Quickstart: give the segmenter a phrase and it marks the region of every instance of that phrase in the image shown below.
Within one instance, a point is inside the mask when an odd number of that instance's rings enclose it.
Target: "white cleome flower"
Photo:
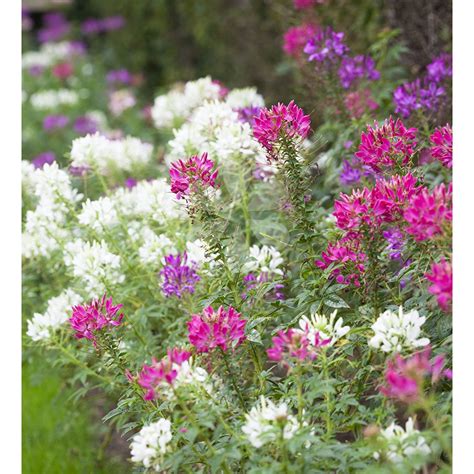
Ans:
[[[249,107],[264,107],[264,100],[262,96],[257,93],[257,89],[254,87],[248,87],[246,88],[234,89],[230,91],[226,97],[225,102],[229,105],[234,109],[244,108]]]
[[[283,275],[283,270],[279,267],[283,264],[283,259],[279,251],[275,247],[264,245],[261,247],[254,245],[250,248],[248,261],[244,265],[244,269],[249,272],[255,271],[274,274]]]
[[[78,219],[80,223],[98,232],[103,231],[105,227],[110,227],[118,223],[118,215],[113,200],[108,197],[102,197],[92,202],[89,198],[82,206],[82,211],[78,214]]]
[[[302,316],[298,322],[302,332],[308,331],[310,341],[314,341],[317,333],[319,333],[319,337],[323,339],[331,339],[329,345],[332,346],[341,338],[349,332],[350,328],[349,326],[343,326],[344,322],[341,316],[336,321],[337,309],[328,318],[326,315],[312,314],[309,318],[306,316]]]
[[[72,160],[71,165],[74,167],[96,168],[99,172],[106,174],[110,169],[116,168],[128,171],[131,171],[134,166],[147,164],[151,159],[154,147],[150,144],[142,142],[138,139],[133,137],[127,137],[123,139],[115,140],[111,140],[97,132],[94,134],[88,134],[73,140],[70,155]]]
[[[197,239],[198,240],[186,242],[187,261],[193,263],[199,267],[204,267],[207,265],[211,270],[216,264],[215,258],[217,257],[217,254],[209,254],[207,244],[203,240]]]
[[[414,420],[410,417],[406,423],[405,428],[397,425],[394,422],[384,430],[382,430],[379,436],[381,441],[386,444],[386,448],[382,452],[374,452],[374,459],[379,459],[383,453],[390,462],[397,464],[408,462],[416,468],[420,468],[426,461],[426,457],[432,452],[425,439],[418,430],[414,429]]]
[[[241,429],[246,435],[248,440],[254,447],[258,448],[269,442],[273,442],[282,436],[283,429],[283,439],[291,439],[298,429],[298,423],[295,416],[289,414],[287,404],[283,402],[278,405],[276,405],[270,400],[261,395],[260,401],[251,409],[250,413],[246,414],[246,422]]]
[[[133,437],[131,445],[131,458],[133,463],[141,463],[146,468],[153,468],[157,473],[161,469],[159,464],[164,454],[169,450],[168,446],[172,438],[171,427],[171,422],[161,417],[157,422],[146,425]]]
[[[71,269],[74,276],[80,279],[84,283],[85,289],[91,297],[96,298],[102,295],[108,287],[121,283],[125,280],[125,276],[121,273],[120,268],[121,261],[120,256],[111,253],[107,245],[104,241],[91,243],[79,239],[66,243],[64,251],[64,264]]]
[[[163,257],[168,254],[177,252],[177,251],[172,242],[166,235],[162,234],[158,235],[146,226],[142,231],[141,236],[143,243],[139,250],[139,257],[141,262],[147,265],[154,264],[159,265]]]
[[[34,341],[49,339],[52,331],[54,331],[64,324],[69,318],[72,306],[80,304],[82,299],[79,295],[70,289],[66,289],[59,296],[51,298],[48,302],[46,312],[43,314],[35,313],[32,319],[28,320],[28,326],[27,335]]]
[[[400,352],[405,349],[410,350],[425,346],[429,344],[429,339],[421,336],[421,327],[427,318],[419,316],[418,311],[414,310],[405,313],[400,305],[398,313],[388,310],[381,314],[377,320],[371,327],[375,334],[369,341],[369,346],[381,350],[386,353],[393,352]]]
[[[75,91],[66,89],[60,89],[56,90],[48,90],[40,91],[35,93],[30,96],[30,102],[34,109],[39,110],[43,110],[54,109],[62,105],[75,105],[79,100],[79,96]]]

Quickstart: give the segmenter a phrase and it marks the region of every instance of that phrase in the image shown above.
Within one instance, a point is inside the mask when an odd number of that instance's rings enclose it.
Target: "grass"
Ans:
[[[64,383],[58,370],[48,366],[41,367],[41,363],[34,359],[35,365],[23,364],[22,431],[23,450],[22,463],[22,474],[119,474],[131,472],[131,467],[122,459],[105,454],[101,463],[98,459],[101,441],[97,424],[101,421],[93,418],[95,410],[84,400],[74,403],[69,399],[73,390]]]

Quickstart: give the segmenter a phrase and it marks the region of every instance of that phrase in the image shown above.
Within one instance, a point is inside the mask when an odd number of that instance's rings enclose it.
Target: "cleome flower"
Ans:
[[[428,338],[420,337],[421,333],[421,327],[425,322],[427,318],[419,316],[418,311],[414,310],[405,313],[402,306],[400,306],[398,313],[388,310],[381,314],[377,320],[371,327],[375,334],[369,341],[369,346],[381,350],[386,353],[395,352],[409,351],[417,348],[426,346],[430,342]]]
[[[425,274],[425,276],[432,284],[428,290],[429,292],[437,297],[438,306],[445,311],[448,311],[453,297],[453,271],[451,262],[446,261],[444,257],[437,263],[433,263],[430,272]]]
[[[73,306],[72,311],[72,315],[69,319],[71,327],[75,332],[75,337],[79,339],[84,338],[91,340],[97,346],[97,334],[106,328],[116,327],[120,325],[124,317],[123,313],[118,313],[123,304],[115,305],[112,304],[112,298],[107,299],[105,293],[101,299],[93,300],[90,304]]]
[[[283,275],[283,270],[280,268],[284,261],[279,251],[275,247],[264,245],[260,247],[253,245],[249,251],[249,256],[247,261],[244,265],[244,270],[251,272],[257,272],[262,273]]]
[[[254,447],[259,448],[265,444],[275,441],[282,437],[287,440],[292,438],[298,429],[298,423],[296,417],[289,413],[287,403],[283,402],[277,405],[262,395],[260,400],[245,417],[246,421],[242,429],[248,440]]]
[[[191,320],[187,323],[188,327],[188,339],[196,348],[198,352],[208,352],[218,347],[223,351],[227,351],[230,346],[235,347],[241,344],[246,338],[244,331],[247,320],[241,318],[241,315],[231,305],[226,311],[221,305],[216,312],[210,305],[204,309],[202,313],[193,315]]]
[[[290,140],[294,141],[297,140],[301,141],[306,138],[310,130],[310,119],[309,115],[305,115],[303,110],[292,101],[287,105],[281,104],[273,105],[270,109],[262,108],[254,120],[253,129],[254,136],[267,152],[267,157],[269,161],[279,159],[276,148],[279,143],[280,139]]]
[[[432,452],[425,439],[418,430],[414,429],[414,421],[410,416],[405,425],[405,430],[394,422],[385,429],[380,432],[379,439],[384,448],[382,452],[378,451],[374,453],[374,458],[379,459],[383,456],[391,462],[398,465],[406,463],[410,463],[411,467],[419,468],[423,466],[427,456]]]
[[[192,263],[188,265],[187,260],[187,253],[185,252],[181,254],[179,253],[175,255],[171,254],[164,257],[165,264],[163,268],[160,272],[162,279],[161,287],[163,294],[167,297],[175,296],[181,298],[186,293],[194,294],[195,288],[195,284],[201,279],[194,269],[195,265]]]
[[[300,327],[299,331],[308,333],[308,337],[311,344],[316,345],[316,340],[320,338],[324,340],[329,339],[328,345],[331,346],[335,344],[338,340],[346,335],[350,330],[350,326],[343,326],[343,320],[340,316],[336,322],[337,309],[330,314],[329,319],[326,315],[312,314],[309,318],[303,315],[300,319],[298,323]]]
[[[443,355],[439,355],[430,361],[431,347],[427,346],[425,349],[408,358],[402,358],[400,354],[396,354],[393,360],[388,361],[385,376],[385,385],[380,388],[381,393],[390,398],[396,399],[408,403],[415,402],[422,396],[424,380],[426,376],[431,375],[431,383],[437,383],[441,377],[452,378],[452,373],[450,369],[444,369],[445,363],[445,359]]]
[[[28,325],[27,334],[33,341],[46,340],[50,338],[52,332],[61,327],[68,319],[68,313],[71,307],[80,303],[82,299],[79,295],[72,290],[66,289],[59,295],[50,299],[48,302],[46,312],[43,314],[35,313],[32,319],[28,320]]]
[[[169,444],[172,438],[171,427],[171,421],[161,418],[156,422],[146,425],[133,437],[131,445],[131,462],[143,464],[146,469],[152,468],[157,472],[161,471],[160,463],[164,454],[169,450]]]
[[[172,163],[169,171],[171,179],[171,192],[175,193],[178,199],[198,191],[204,191],[209,188],[216,188],[216,181],[218,174],[217,170],[213,170],[214,162],[208,158],[208,154],[204,153],[200,156],[193,156],[185,161],[182,160]]]
[[[176,389],[183,385],[204,384],[209,377],[207,372],[203,368],[194,366],[190,352],[178,348],[168,349],[166,356],[159,361],[153,357],[151,365],[144,365],[137,379],[139,385],[143,387],[146,391],[144,398],[150,400],[160,397],[164,397],[170,399],[174,397],[173,388]],[[209,385],[204,387],[209,391]]]
[[[453,148],[453,133],[451,128],[448,123],[447,125],[443,127],[437,128],[434,132],[430,137],[430,140],[432,144],[431,151],[431,156],[439,160],[444,166],[448,168],[452,168],[452,158]]]

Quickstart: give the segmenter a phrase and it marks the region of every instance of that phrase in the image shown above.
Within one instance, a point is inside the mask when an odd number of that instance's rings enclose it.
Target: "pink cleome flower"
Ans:
[[[391,117],[381,126],[375,124],[374,127],[367,126],[367,132],[361,134],[361,143],[358,150],[355,155],[364,165],[368,166],[378,173],[384,169],[397,166],[401,168],[409,166],[417,144],[416,139],[417,128],[406,128],[400,119],[394,121]]]
[[[453,135],[452,130],[448,123],[446,126],[438,128],[435,131],[430,137],[430,140],[433,145],[431,148],[431,156],[439,160],[444,166],[448,168],[452,168],[453,139]]]
[[[373,98],[369,89],[364,89],[362,90],[348,93],[344,99],[344,103],[351,117],[356,119],[361,117],[364,113],[376,110],[380,106]]]
[[[316,349],[324,346],[330,343],[331,339],[321,340],[317,332],[313,344],[308,337],[308,333],[298,330],[290,329],[286,331],[279,331],[277,335],[272,338],[273,346],[266,350],[269,359],[274,361],[281,362],[286,366],[290,366],[292,362],[296,360],[301,362],[314,360],[317,356]]]
[[[88,305],[78,305],[72,307],[72,316],[69,320],[71,326],[75,333],[75,337],[79,339],[84,338],[91,340],[96,347],[97,340],[96,337],[97,333],[105,328],[119,326],[124,316],[122,313],[118,314],[123,305],[112,305],[112,298],[106,299],[105,293],[101,299],[94,300]]]
[[[409,203],[411,198],[419,193],[421,188],[416,185],[416,178],[410,174],[403,176],[396,175],[387,180],[383,179],[378,181],[373,189],[364,188],[361,190],[353,190],[351,195],[340,193],[340,199],[335,201],[333,214],[336,218],[337,226],[343,230],[352,231],[359,231],[364,227],[373,229],[379,226],[383,223],[393,222],[400,219],[404,209]]]
[[[303,51],[304,47],[310,38],[311,38],[316,34],[318,27],[310,23],[306,23],[301,25],[290,27],[285,33],[283,39],[283,51],[289,56],[297,58],[303,55]]]
[[[269,160],[277,160],[278,156],[276,148],[281,138],[293,140],[306,138],[310,130],[310,119],[309,115],[305,115],[303,110],[296,105],[293,100],[287,105],[281,104],[273,105],[270,109],[262,108],[254,120],[253,130],[254,136],[267,151],[267,156]]]
[[[410,204],[404,212],[404,217],[408,225],[406,231],[414,237],[416,241],[424,241],[442,233],[444,229],[452,220],[452,184],[447,185],[447,188],[444,183],[435,187],[431,193],[426,187],[411,199]]]
[[[172,163],[169,171],[171,179],[171,191],[176,194],[178,199],[182,197],[190,194],[199,190],[204,190],[211,187],[216,188],[216,179],[218,175],[218,170],[213,170],[214,164],[213,160],[208,159],[208,153],[203,153],[200,157],[196,155],[191,157],[185,161],[181,160]]]
[[[247,319],[240,319],[241,315],[231,305],[226,311],[221,305],[216,312],[210,305],[203,310],[202,314],[197,314],[193,315],[191,321],[187,322],[188,328],[188,336],[189,340],[196,348],[198,352],[208,352],[218,347],[225,351],[231,346],[236,346],[241,344],[246,338],[244,331]]]
[[[429,292],[437,297],[438,304],[444,311],[448,310],[452,301],[453,293],[453,275],[452,264],[444,259],[444,256],[439,263],[434,263],[432,264],[430,273],[426,273],[425,276],[432,284],[428,290]]]
[[[152,359],[152,365],[144,365],[138,377],[138,384],[147,390],[144,397],[147,400],[151,400],[157,397],[157,390],[162,384],[166,383],[172,385],[178,374],[178,367],[190,358],[191,354],[190,352],[176,348],[167,351],[167,355],[159,361],[155,358]]]
[[[366,255],[359,250],[360,244],[360,240],[354,235],[340,240],[334,243],[329,243],[325,252],[322,252],[321,259],[315,262],[316,266],[324,270],[333,264],[334,267],[330,274],[341,284],[352,284],[358,287],[361,285],[360,278],[364,274],[365,268]]]
[[[380,388],[381,393],[388,397],[407,403],[417,402],[422,394],[424,379],[426,376],[431,375],[431,383],[433,384],[439,381],[443,377],[450,379],[452,378],[452,373],[450,369],[444,369],[445,363],[445,359],[443,355],[439,355],[430,361],[431,347],[427,346],[425,349],[406,359],[402,358],[398,353],[393,360],[388,361],[385,376],[385,385]]]

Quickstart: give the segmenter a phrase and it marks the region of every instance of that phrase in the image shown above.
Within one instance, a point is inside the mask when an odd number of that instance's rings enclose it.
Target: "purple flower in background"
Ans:
[[[136,186],[137,184],[137,180],[133,178],[130,177],[126,179],[124,183],[125,187],[130,189]]]
[[[349,160],[344,160],[342,169],[339,177],[341,184],[346,185],[351,185],[356,183],[360,181],[361,175],[361,171],[353,166]]]
[[[427,66],[427,77],[431,80],[437,83],[442,81],[447,78],[452,76],[452,56],[443,52],[442,54],[435,58],[432,63]]]
[[[67,116],[63,115],[47,115],[43,120],[43,129],[46,131],[51,131],[64,128],[69,122],[69,118]]]
[[[86,175],[90,168],[86,166],[70,166],[68,170],[71,175],[74,176],[78,177],[82,177]]]
[[[341,83],[342,86],[347,89],[352,85],[355,80],[365,78],[368,80],[378,80],[380,77],[380,73],[375,68],[375,62],[370,56],[358,55],[352,58],[348,57],[343,58],[338,72]]]
[[[120,29],[124,27],[125,23],[125,19],[121,16],[116,15],[118,16],[113,16],[107,17],[102,20],[101,25],[103,31],[111,31]]]
[[[165,257],[165,265],[160,272],[160,276],[162,277],[162,283],[161,288],[165,296],[168,297],[175,295],[180,299],[184,293],[188,293],[193,294],[195,290],[195,285],[200,279],[193,266],[187,266],[187,255],[185,251],[183,254],[169,255]]]
[[[106,79],[108,83],[114,83],[129,84],[131,83],[132,77],[128,70],[124,69],[119,69],[117,70],[112,70],[107,73]]]
[[[102,29],[100,20],[91,18],[89,18],[84,21],[81,25],[81,32],[86,35],[90,35],[95,34],[101,32]]]
[[[309,55],[308,60],[311,61],[324,62],[328,60],[332,62],[338,58],[344,56],[350,49],[343,43],[344,33],[342,32],[335,32],[330,26],[325,29],[322,29],[317,32],[314,37],[309,40],[304,49],[304,52]]]
[[[37,169],[41,169],[46,164],[51,164],[56,160],[56,156],[53,152],[47,151],[49,152],[44,152],[34,158],[32,161],[33,166]]]
[[[387,242],[387,248],[390,252],[389,255],[391,259],[396,260],[401,259],[401,252],[404,246],[404,235],[399,229],[393,228],[387,230],[383,232],[383,236]]]
[[[67,21],[62,13],[51,13],[43,16],[43,21],[44,27],[38,31],[37,38],[40,43],[51,42],[60,40],[69,33],[70,29],[70,25]]]
[[[77,118],[74,123],[74,131],[80,135],[93,134],[97,132],[99,128],[97,121],[90,117],[86,115]]]
[[[239,116],[239,120],[243,122],[249,123],[252,127],[253,125],[255,117],[259,114],[259,113],[262,108],[261,107],[253,106],[249,106],[251,107],[246,107],[238,109],[237,112]]]
[[[29,74],[33,77],[37,77],[41,75],[44,71],[44,67],[39,65],[33,65],[35,66],[31,66],[28,70]]]
[[[85,44],[81,41],[69,41],[69,46],[71,54],[78,55],[83,55],[86,53],[87,49]]]

